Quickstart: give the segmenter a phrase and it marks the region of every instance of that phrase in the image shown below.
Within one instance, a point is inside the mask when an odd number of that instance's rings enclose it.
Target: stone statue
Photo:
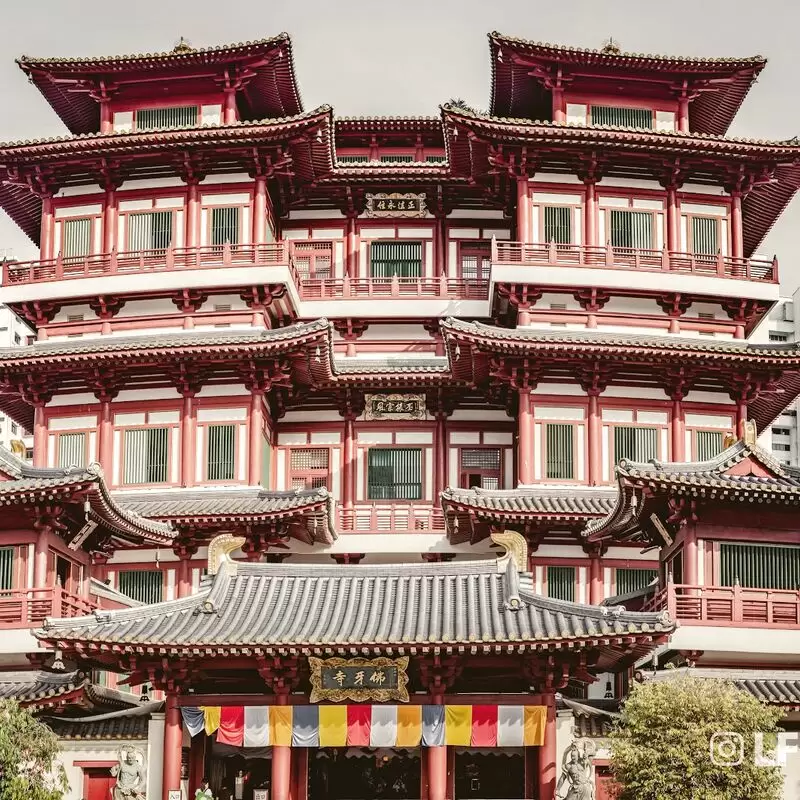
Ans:
[[[556,788],[556,794],[564,800],[594,800],[594,786],[592,778],[591,759],[595,748],[584,742],[582,750],[577,743],[573,742],[567,749],[564,754],[562,766],[562,772]],[[561,793],[566,786],[566,794]]]
[[[128,747],[121,750],[119,756],[118,764],[111,768],[111,775],[116,778],[116,783],[112,790],[112,800],[146,800],[146,772],[144,766],[144,755],[137,749]]]

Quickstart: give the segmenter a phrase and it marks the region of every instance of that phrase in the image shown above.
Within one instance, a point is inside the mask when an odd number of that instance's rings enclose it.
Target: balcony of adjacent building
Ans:
[[[100,606],[96,601],[67,590],[59,585],[18,589],[0,590],[0,630],[32,628],[41,624],[45,618],[77,617],[89,615]]]

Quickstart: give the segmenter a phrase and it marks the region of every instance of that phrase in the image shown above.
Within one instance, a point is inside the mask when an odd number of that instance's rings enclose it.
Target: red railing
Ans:
[[[741,258],[719,255],[690,254],[663,250],[651,250],[605,246],[593,246],[566,244],[529,244],[494,240],[492,247],[492,263],[528,266],[568,266],[649,271],[667,271],[737,279],[766,283],[778,283],[778,270],[777,259]]]
[[[166,272],[183,269],[197,269],[246,266],[289,265],[289,256],[287,242],[277,242],[266,244],[223,245],[187,248],[169,248],[162,250],[105,253],[75,258],[58,258],[49,260],[22,262],[7,261],[3,263],[3,285],[22,284],[120,274],[133,274],[145,272]]]
[[[643,608],[643,612],[667,609],[672,617],[684,623],[721,625],[790,627],[800,625],[800,591],[745,588],[738,586],[729,587],[717,586],[708,587],[679,584],[671,584],[658,592]]]
[[[344,278],[308,279],[301,276],[300,293],[303,300],[336,299],[387,298],[436,298],[482,300],[488,300],[489,286],[488,281],[468,280],[443,277],[428,277],[402,278],[396,276],[385,278]]]
[[[72,594],[58,587],[17,590],[0,590],[0,629],[25,628],[40,624],[47,617],[74,617],[92,614],[97,605],[81,597]]]
[[[440,509],[429,506],[383,504],[357,504],[353,510],[352,523],[346,522],[344,511],[340,507],[340,517],[348,529],[364,532],[379,532],[392,530],[411,531],[427,531],[444,528],[444,523]]]

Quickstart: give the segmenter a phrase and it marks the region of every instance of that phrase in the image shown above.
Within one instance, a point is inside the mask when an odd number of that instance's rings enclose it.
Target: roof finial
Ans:
[[[175,45],[172,52],[175,53],[185,53],[193,51],[196,48],[193,48],[188,40],[187,41],[182,35],[179,40]]]
[[[618,42],[617,42],[611,37],[605,41],[601,52],[607,54],[619,55],[622,52]]]

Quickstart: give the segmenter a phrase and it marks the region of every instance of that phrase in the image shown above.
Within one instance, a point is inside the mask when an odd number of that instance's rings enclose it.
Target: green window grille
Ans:
[[[160,603],[163,598],[163,573],[159,570],[129,570],[117,572],[118,589],[123,594],[145,604]]]
[[[718,220],[712,217],[692,217],[692,251],[694,254],[711,255],[717,255],[719,250],[718,233]]]
[[[446,162],[447,158],[445,154],[439,155],[435,155],[431,154],[425,156],[425,162],[430,163],[442,163]]]
[[[641,462],[645,462],[657,457],[658,444],[658,429],[654,428],[627,426],[619,426],[614,428],[614,460],[616,464],[623,459]]]
[[[575,590],[576,576],[575,567],[565,566],[547,566],[547,596],[553,598],[573,602],[575,601]]]
[[[173,211],[158,211],[154,212],[135,213],[128,216],[128,250],[134,252],[168,249],[172,241]]]
[[[657,570],[636,568],[631,569],[625,568],[616,568],[616,594],[622,595],[638,591],[645,588],[656,578],[658,574]]]
[[[653,129],[653,111],[649,109],[593,105],[591,109],[591,118],[592,124],[619,127],[627,127]]]
[[[380,156],[380,162],[385,163],[411,163],[415,161],[415,156],[410,154],[388,154]]]
[[[132,429],[124,431],[124,459],[123,484],[130,485],[156,483],[162,483],[167,481],[167,476],[169,456],[169,428],[150,428],[148,429]]]
[[[62,239],[60,248],[63,258],[76,258],[88,255],[91,250],[91,219],[86,218],[64,220],[61,227]]]
[[[371,276],[379,278],[389,278],[395,275],[402,278],[420,277],[422,273],[422,242],[391,241],[389,242],[373,242],[371,246]]]
[[[574,440],[575,432],[573,424],[547,423],[545,427],[545,437],[546,455],[545,474],[547,479],[562,480],[571,480],[575,478],[574,449]]]
[[[342,164],[354,164],[369,163],[369,156],[365,154],[361,155],[341,155],[337,156],[337,161]]]
[[[418,500],[422,498],[422,450],[418,448],[373,448],[368,451],[368,499],[373,500]]]
[[[11,590],[13,586],[14,547],[0,547],[0,590]]]
[[[207,474],[209,481],[234,480],[236,426],[231,424],[208,425],[208,451]]]
[[[772,589],[793,590],[800,588],[800,547],[733,544],[721,543],[720,548],[720,583],[724,586],[733,586],[737,579],[740,585],[744,587]]]
[[[652,249],[653,215],[649,212],[611,210],[611,243],[613,247],[643,249]]]
[[[71,467],[84,467],[86,455],[86,434],[82,432],[77,433],[65,433],[59,434],[58,441],[58,468],[67,469]]]
[[[233,245],[239,243],[240,233],[240,207],[211,208],[211,245],[222,245],[226,243]]]
[[[562,207],[544,206],[544,243],[554,242],[557,244],[569,244],[572,242],[571,219],[571,209],[568,207]]]
[[[199,110],[198,106],[179,106],[175,107],[167,107],[136,110],[136,129],[162,129],[176,127],[196,126],[198,124]]]
[[[696,457],[698,461],[703,461],[711,459],[723,451],[724,445],[724,434],[720,431],[696,431],[696,449],[697,453]]]

